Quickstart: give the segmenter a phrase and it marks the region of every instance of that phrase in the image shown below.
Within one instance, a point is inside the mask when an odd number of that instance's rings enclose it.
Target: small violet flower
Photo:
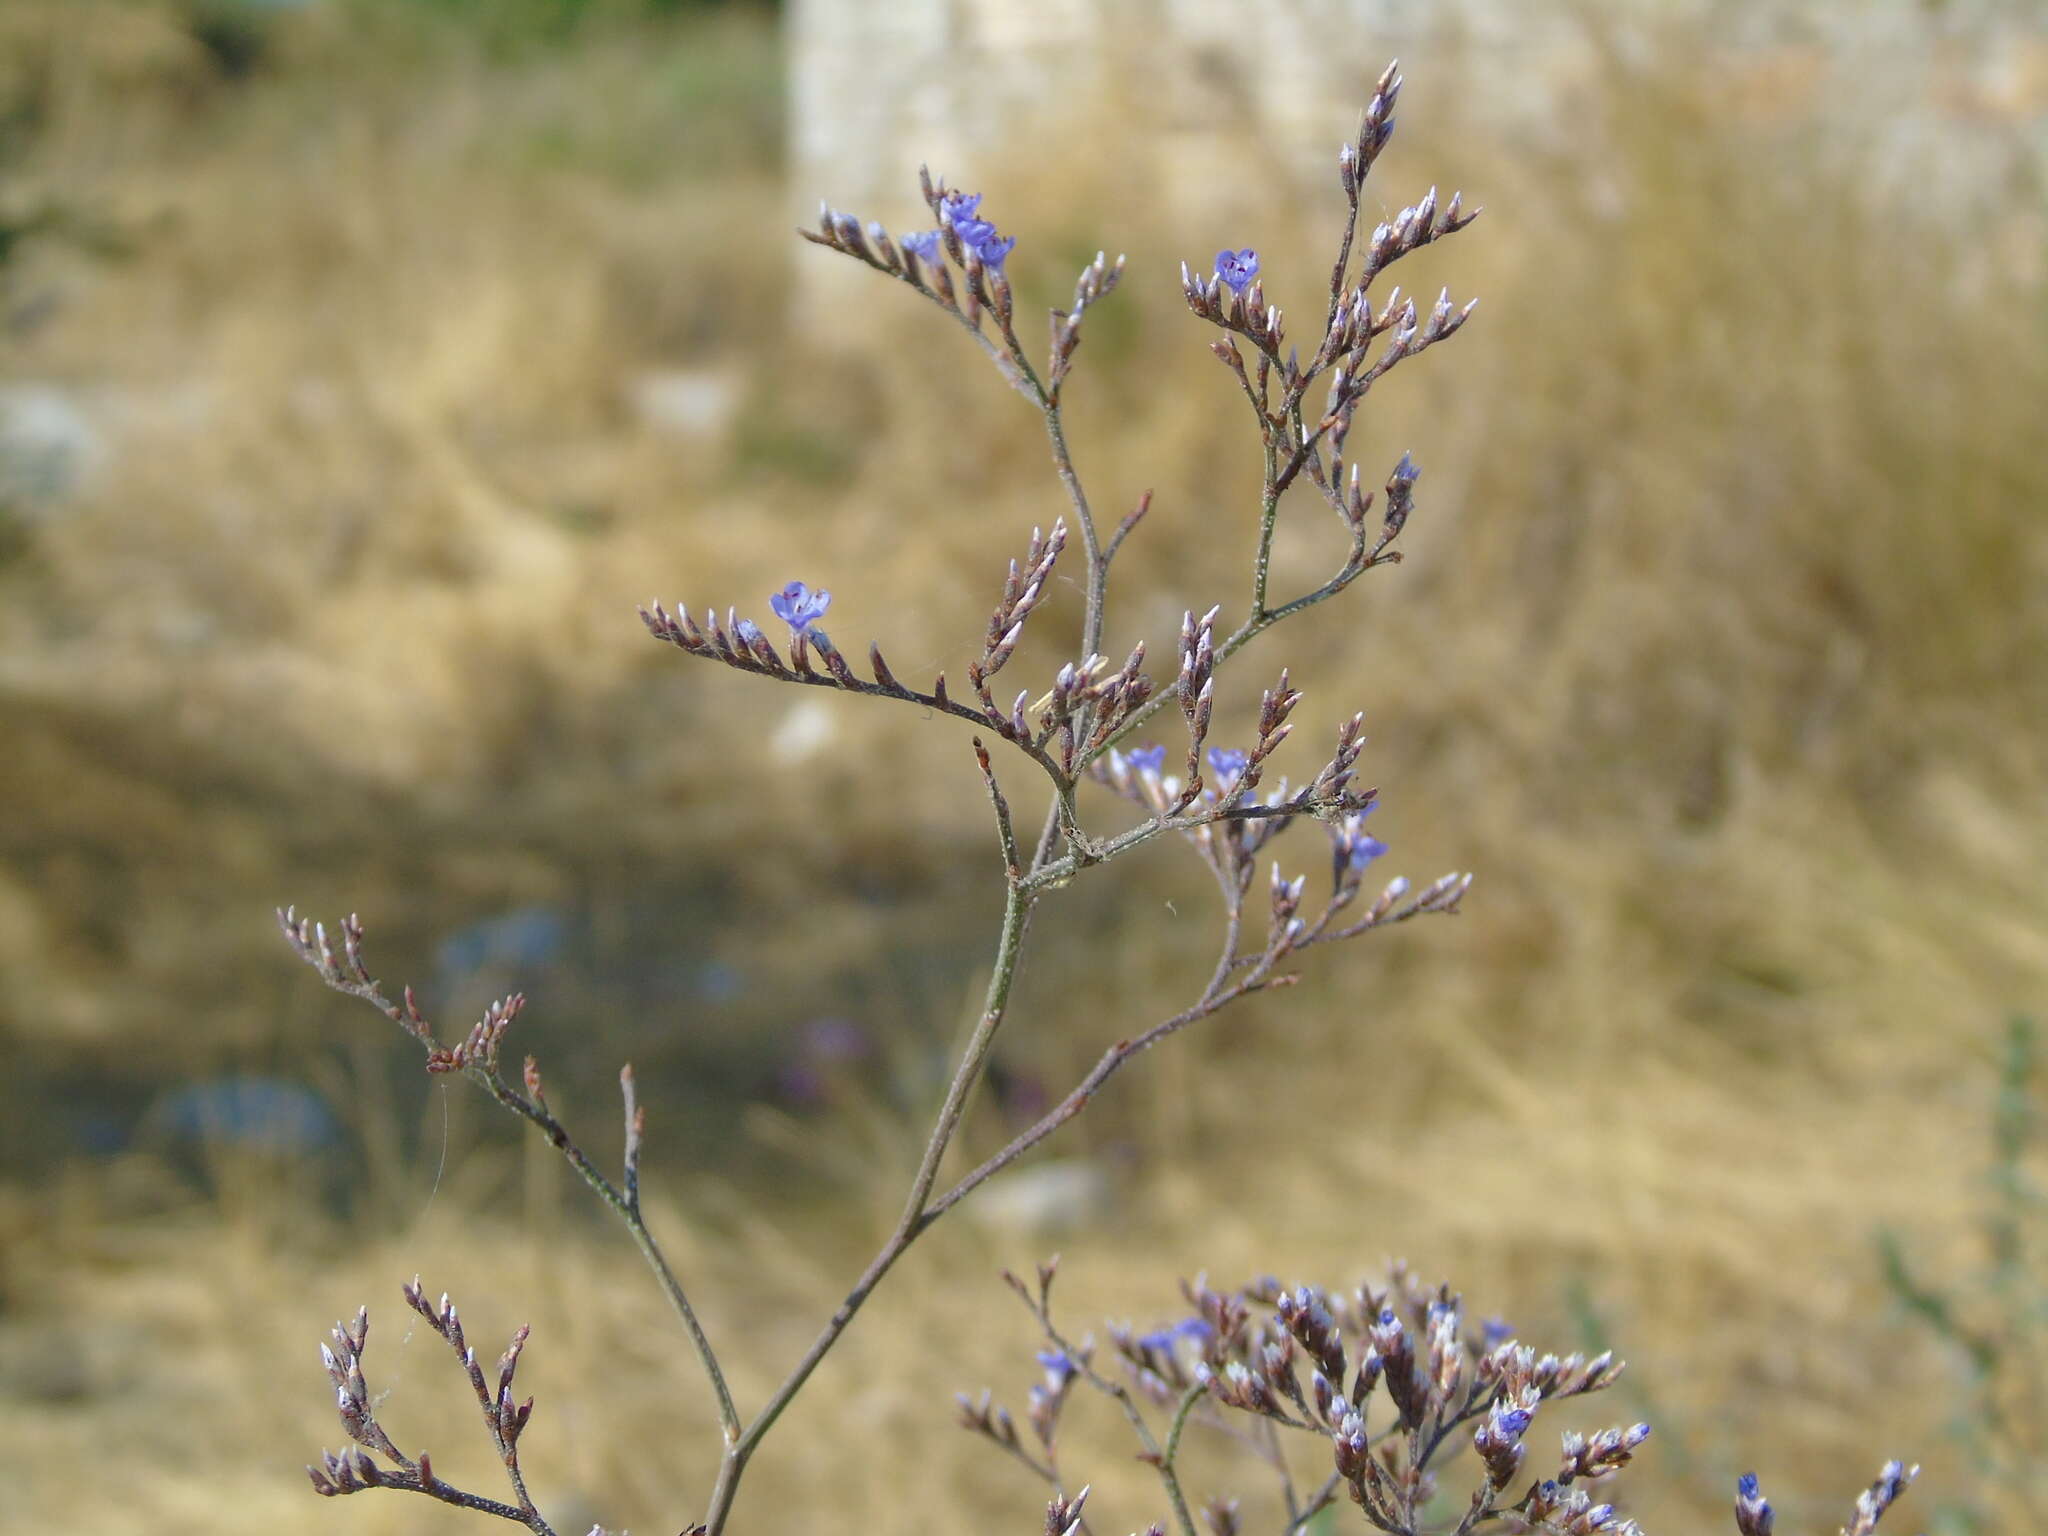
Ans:
[[[1141,1336],[1137,1341],[1140,1346],[1162,1353],[1172,1353],[1179,1342],[1188,1341],[1198,1344],[1206,1342],[1213,1333],[1211,1325],[1202,1317],[1189,1317],[1175,1324]]]
[[[1509,1408],[1496,1405],[1493,1415],[1493,1423],[1497,1433],[1502,1439],[1510,1441],[1519,1439],[1527,1430],[1534,1416],[1529,1410],[1518,1407]]]
[[[1239,251],[1221,250],[1216,257],[1215,273],[1235,294],[1242,294],[1247,285],[1259,274],[1259,259],[1254,248],[1245,248]]]
[[[1375,800],[1359,811],[1346,816],[1338,834],[1339,855],[1352,871],[1361,871],[1388,851],[1388,844],[1363,831],[1362,824],[1377,804]]]
[[[1387,844],[1369,834],[1360,834],[1352,841],[1348,859],[1351,870],[1362,870],[1389,851]]]
[[[1209,748],[1206,754],[1208,764],[1217,781],[1218,789],[1226,790],[1244,771],[1248,762],[1248,754],[1241,750],[1221,748]]]
[[[1072,1377],[1078,1373],[1078,1367],[1072,1359],[1061,1350],[1039,1351],[1036,1356],[1037,1361],[1046,1372],[1048,1389],[1056,1392]]]
[[[985,267],[993,271],[1001,271],[1007,256],[1017,243],[1015,236],[1000,240],[991,226],[987,235],[971,245]]]
[[[969,194],[954,189],[944,193],[941,201],[942,215],[949,222],[957,223],[974,217],[983,199],[983,194]]]
[[[824,615],[831,603],[832,595],[828,590],[813,591],[802,581],[793,581],[769,598],[769,605],[775,614],[791,627],[793,633],[801,634]]]
[[[942,232],[936,229],[905,234],[900,239],[901,246],[928,265],[935,266],[940,262],[943,245]]]
[[[1162,745],[1151,745],[1132,749],[1128,754],[1128,761],[1133,769],[1142,774],[1159,775],[1163,770],[1165,751]]]

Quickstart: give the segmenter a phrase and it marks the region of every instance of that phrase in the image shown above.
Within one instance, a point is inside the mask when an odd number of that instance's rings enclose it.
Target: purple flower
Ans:
[[[1364,831],[1362,825],[1365,819],[1376,807],[1378,801],[1373,801],[1360,810],[1346,816],[1336,834],[1337,856],[1343,864],[1353,871],[1361,871],[1388,851],[1388,845]]]
[[[1244,771],[1248,762],[1248,754],[1241,750],[1221,748],[1211,748],[1207,750],[1206,759],[1220,789],[1227,789]]]
[[[1163,746],[1154,744],[1146,747],[1134,748],[1128,753],[1128,760],[1132,768],[1138,772],[1156,775],[1162,772],[1165,754]]]
[[[1172,1353],[1176,1345],[1184,1339],[1198,1343],[1207,1341],[1213,1331],[1210,1324],[1201,1317],[1189,1317],[1176,1324],[1141,1336],[1137,1341],[1141,1347],[1166,1354]]]
[[[911,252],[928,265],[936,266],[940,262],[943,245],[942,232],[937,229],[906,234],[901,237],[900,244],[906,250]]]
[[[1241,294],[1259,272],[1259,260],[1255,249],[1245,248],[1239,251],[1225,250],[1219,252],[1216,258],[1215,273],[1234,293]]]
[[[1519,1439],[1527,1430],[1533,1418],[1531,1411],[1519,1407],[1509,1408],[1496,1406],[1493,1416],[1493,1422],[1498,1435],[1507,1440]]]
[[[770,596],[769,604],[773,612],[791,627],[793,633],[802,633],[825,614],[831,603],[831,593],[826,590],[813,591],[802,581],[792,581],[783,590]]]
[[[1048,1385],[1055,1392],[1069,1379],[1078,1372],[1078,1367],[1070,1357],[1061,1350],[1039,1351],[1035,1358],[1047,1374]]]
[[[1739,1477],[1736,1513],[1738,1527],[1744,1536],[1771,1536],[1775,1519],[1772,1507],[1762,1494],[1757,1476],[1752,1472]]]
[[[991,225],[987,234],[977,241],[972,242],[972,247],[986,269],[1001,271],[1007,256],[1017,243],[1016,238],[1000,239]]]
[[[982,194],[969,194],[956,190],[948,190],[942,197],[942,217],[955,224],[973,218],[983,198]]]

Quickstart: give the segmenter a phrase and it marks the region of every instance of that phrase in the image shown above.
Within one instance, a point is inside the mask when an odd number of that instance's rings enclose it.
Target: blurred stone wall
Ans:
[[[1386,60],[1400,57],[1422,93],[1409,103],[1501,136],[1568,149],[1594,72],[1654,56],[1673,32],[1696,41],[1700,81],[1744,117],[1798,122],[1812,150],[1850,176],[1866,195],[1896,204],[1901,217],[1995,216],[2006,233],[1997,260],[2038,268],[2048,244],[2040,209],[2048,179],[2048,8],[2029,0],[1756,0],[1583,0],[1258,0],[790,0],[787,11],[791,211],[808,224],[820,200],[896,228],[922,227],[913,178],[920,161],[965,186],[1062,132],[1077,104],[1088,104],[1104,154],[1144,157],[1143,175],[1173,216],[1201,215],[1242,176],[1269,176],[1268,149],[1309,189],[1322,186],[1335,148]],[[859,275],[846,263],[800,262],[799,307],[816,315]]]

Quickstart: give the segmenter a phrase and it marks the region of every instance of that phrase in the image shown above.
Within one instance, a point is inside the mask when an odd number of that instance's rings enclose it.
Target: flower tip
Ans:
[[[829,590],[812,591],[803,581],[792,581],[769,598],[770,609],[795,632],[800,633],[823,616],[830,606],[832,595]]]
[[[1245,289],[1258,275],[1260,268],[1259,258],[1254,248],[1247,247],[1240,250],[1225,249],[1218,252],[1214,270],[1214,277],[1230,287],[1233,293],[1241,295]]]

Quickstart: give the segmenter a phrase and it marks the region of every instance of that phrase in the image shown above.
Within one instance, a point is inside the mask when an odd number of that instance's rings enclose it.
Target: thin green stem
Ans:
[[[1158,1471],[1173,1508],[1176,1520],[1184,1536],[1196,1536],[1194,1524],[1175,1466],[1181,1437],[1193,1407],[1208,1393],[1206,1385],[1198,1383],[1186,1390],[1178,1402],[1159,1461]]]
[[[1262,493],[1259,532],[1255,556],[1253,590],[1250,613],[1252,622],[1265,619],[1272,543],[1276,532],[1279,491],[1276,485],[1277,460],[1275,452],[1270,443],[1266,450],[1265,488]],[[1218,663],[1224,658],[1218,654]]]
[[[631,1196],[603,1176],[544,1103],[520,1095],[494,1067],[475,1069],[480,1081],[498,1102],[532,1122],[561,1153],[587,1185],[620,1217],[685,1327],[715,1395],[722,1433],[728,1448],[737,1442],[741,1432],[740,1419],[716,1354],[678,1276],[642,1219],[636,1182]]]
[[[963,1117],[967,1102],[982,1076],[1008,1007],[1033,896],[1014,882],[1008,890],[994,965],[980,1020],[963,1053],[932,1130],[897,1225],[812,1344],[755,1417],[725,1452],[704,1521],[706,1536],[721,1536],[744,1471],[756,1448],[843,1333],[882,1277],[940,1213],[929,1208],[940,1166]]]
[[[1084,657],[1100,652],[1104,624],[1105,566],[1091,509],[1073,463],[1064,431],[1061,407],[1048,401],[1043,409],[1056,471],[1074,509],[1081,532],[1088,571],[1086,590],[1086,610],[1080,655]]]

